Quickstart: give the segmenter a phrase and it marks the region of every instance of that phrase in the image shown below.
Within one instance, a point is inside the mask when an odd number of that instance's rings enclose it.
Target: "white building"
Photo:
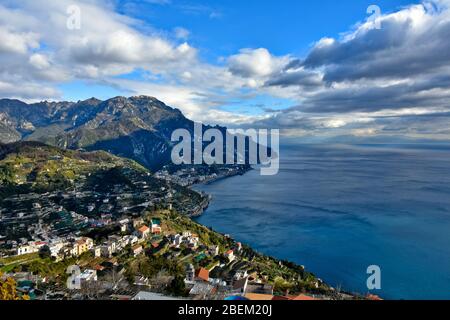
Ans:
[[[82,285],[86,283],[91,282],[97,281],[97,273],[95,270],[87,269],[84,271],[79,275],[76,277],[78,278],[76,283],[80,283]]]
[[[33,246],[29,245],[23,245],[17,248],[17,255],[22,255],[26,254],[35,253],[39,251],[39,249]]]

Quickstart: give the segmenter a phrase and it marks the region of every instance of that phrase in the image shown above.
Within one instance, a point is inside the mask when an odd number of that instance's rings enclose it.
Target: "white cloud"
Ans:
[[[30,56],[29,61],[32,66],[40,70],[45,69],[50,67],[50,64],[46,56],[42,54],[34,54]]]
[[[0,81],[0,96],[7,96],[11,98],[21,99],[27,102],[35,101],[35,99],[38,95],[41,99],[52,99],[56,97],[60,97],[61,93],[56,88],[44,86],[40,84],[26,84],[19,86],[6,82]]]
[[[275,56],[267,48],[241,49],[232,56],[224,57],[219,65],[203,62],[196,48],[189,43],[190,31],[180,27],[165,32],[152,29],[144,23],[115,12],[115,1],[103,0],[77,0],[81,10],[81,30],[67,30],[67,8],[74,1],[4,0],[0,7],[0,96],[33,100],[59,98],[61,94],[56,88],[64,81],[87,80],[110,84],[132,94],[147,94],[155,96],[172,106],[180,108],[188,117],[206,122],[242,124],[257,121],[256,125],[285,128],[292,133],[324,133],[365,135],[398,132],[416,135],[428,134],[427,125],[433,127],[436,134],[444,135],[443,125],[448,127],[450,91],[450,18],[449,1],[444,0],[406,7],[396,12],[380,16],[381,30],[374,29],[370,22],[362,22],[338,39],[324,37],[317,42],[306,57],[294,59],[292,55]],[[293,100],[298,105],[287,110],[259,115],[249,115],[244,112],[225,111],[224,106],[254,98],[257,94]],[[210,14],[215,11],[203,6],[185,6],[180,8],[191,14]],[[115,77],[137,71],[148,74],[139,81],[122,80]],[[167,0],[146,0],[151,3],[168,4]],[[440,127],[429,125],[432,118]]]
[[[38,38],[36,34],[31,32],[24,33],[14,32],[8,31],[5,27],[0,29],[0,53],[9,53],[26,54],[29,49],[38,48],[39,46]]]
[[[240,76],[252,78],[253,77],[266,77],[278,72],[290,61],[289,57],[276,57],[270,54],[268,50],[264,48],[257,49],[242,49],[239,54],[229,57],[228,62],[229,68],[232,73]]]

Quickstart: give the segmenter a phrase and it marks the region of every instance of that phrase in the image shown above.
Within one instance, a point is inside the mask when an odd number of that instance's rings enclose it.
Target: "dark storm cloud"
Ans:
[[[332,113],[373,112],[388,109],[419,108],[448,108],[450,99],[450,11],[447,6],[448,1],[437,1],[433,7],[427,4],[411,6],[398,12],[386,15],[381,18],[381,29],[375,29],[367,23],[357,26],[353,32],[345,35],[340,39],[323,39],[315,45],[305,59],[292,59],[283,71],[266,82],[266,86],[275,86],[284,88],[300,86],[299,93],[301,104],[295,110],[310,113]]]
[[[324,80],[328,82],[350,80],[388,78],[398,79],[436,72],[439,72],[440,68],[447,66],[450,61],[450,42],[448,36],[450,32],[450,22],[448,10],[437,12],[420,5],[384,17],[381,22],[381,29],[368,29],[361,27],[353,34],[342,40],[327,41],[317,44],[303,62],[303,66],[310,68],[326,67]]]
[[[319,87],[323,85],[322,77],[316,73],[310,71],[302,70],[297,70],[291,72],[285,71],[273,77],[273,78],[266,82],[265,86],[278,86],[282,87],[297,86],[308,88],[315,88]]]

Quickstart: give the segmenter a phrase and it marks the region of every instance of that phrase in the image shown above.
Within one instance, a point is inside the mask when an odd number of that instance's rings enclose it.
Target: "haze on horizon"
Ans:
[[[211,2],[188,0],[81,0],[75,1],[1,0],[0,8],[0,98],[14,98],[29,102],[45,100],[82,100],[94,97],[104,100],[115,96],[150,95],[180,110],[192,120],[237,127],[280,128],[283,135],[296,138],[332,139],[343,136],[348,140],[373,139],[389,141],[393,139],[420,140],[449,140],[450,107],[450,0],[415,1],[395,0],[337,2],[325,0],[313,4],[308,1],[259,1],[231,2],[222,0]],[[73,4],[80,8],[80,28],[69,29],[67,23]],[[381,15],[375,18],[365,10],[373,4],[381,8]]]

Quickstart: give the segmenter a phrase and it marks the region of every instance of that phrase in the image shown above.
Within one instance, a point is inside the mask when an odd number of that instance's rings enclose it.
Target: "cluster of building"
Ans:
[[[198,235],[194,233],[194,234],[189,231],[185,231],[181,234],[177,234],[169,236],[169,239],[173,248],[180,248],[180,246],[184,244],[185,245],[189,248],[193,249],[193,250],[197,249],[198,246],[200,242],[199,237]]]
[[[73,238],[71,237],[64,238],[55,238],[48,242],[46,241],[26,241],[22,244],[18,245],[16,251],[16,255],[22,255],[36,253],[40,251],[44,246],[49,248],[50,255],[58,261],[68,257],[79,256],[88,251],[94,249],[94,243],[93,239],[86,237]]]
[[[144,224],[143,218],[138,218],[132,221],[127,218],[118,221],[121,232],[125,233],[132,230],[131,234],[122,235],[109,235],[107,240],[96,246],[93,239],[86,237],[80,237],[76,238],[72,237],[63,237],[54,238],[49,241],[27,241],[23,238],[23,243],[17,246],[15,255],[24,255],[38,252],[44,247],[48,247],[51,255],[57,261],[70,257],[77,257],[88,251],[92,251],[96,257],[102,257],[109,258],[114,254],[121,251],[130,244],[134,254],[137,255],[143,252],[143,248],[140,244],[148,238],[152,234],[161,234],[161,223],[160,219],[156,218],[151,219],[150,227]]]
[[[232,176],[244,173],[247,170],[241,165],[225,165],[212,168],[208,166],[186,166],[178,168],[175,172],[171,172],[170,168],[166,167],[155,173],[155,177],[164,180],[172,182],[185,187],[200,183],[205,183],[213,181],[218,179]]]
[[[187,213],[201,211],[207,204],[207,199],[191,197],[192,190],[181,191],[166,181],[155,178],[149,174],[139,174],[133,171],[124,172],[133,184],[115,184],[105,191],[100,185],[85,185],[88,177],[82,176],[74,182],[73,188],[67,190],[42,193],[13,194],[2,200],[2,206],[0,210],[0,256],[8,255],[8,251],[13,252],[17,251],[18,246],[25,245],[24,240],[15,238],[18,233],[29,240],[50,242],[54,239],[75,234],[88,228],[102,228],[116,224],[124,216],[139,216],[146,208],[160,206],[172,209],[172,205],[184,204],[175,208],[181,213]]]

